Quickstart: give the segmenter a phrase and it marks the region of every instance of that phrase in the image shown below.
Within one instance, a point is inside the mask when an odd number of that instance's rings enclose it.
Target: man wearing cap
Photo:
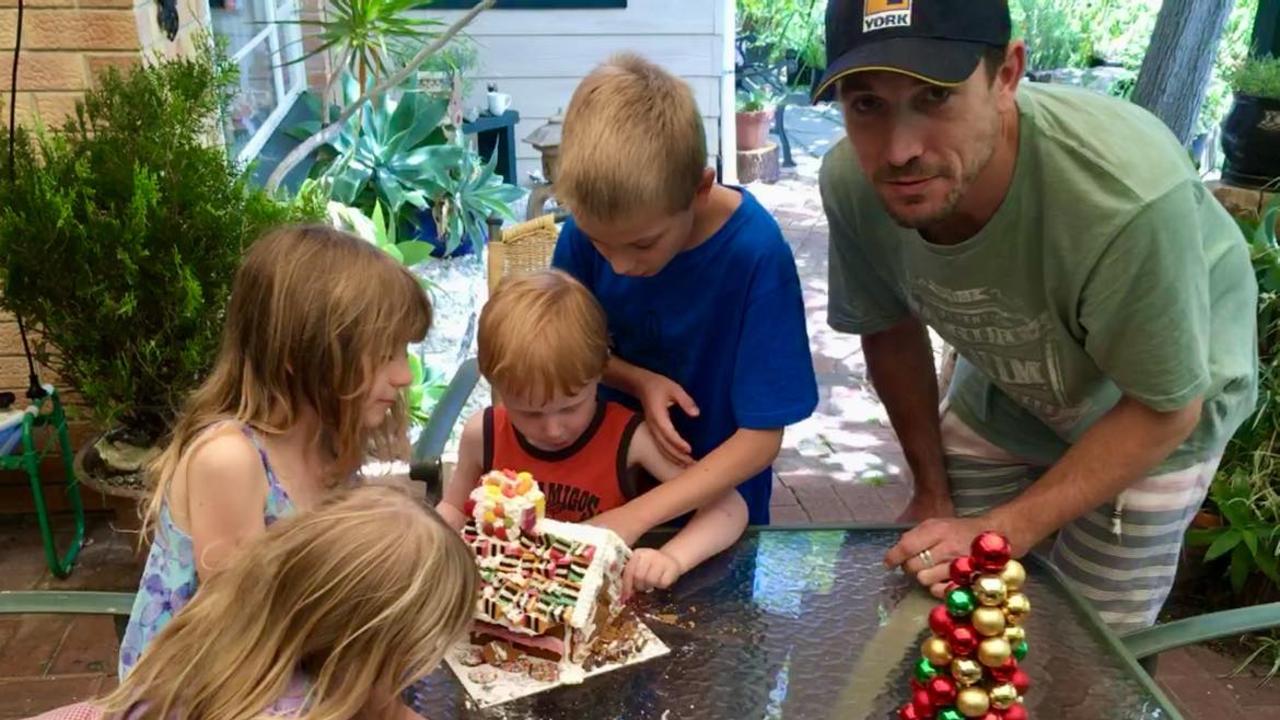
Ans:
[[[843,110],[847,135],[825,158],[819,183],[830,228],[830,326],[860,336],[871,381],[886,407],[914,476],[914,495],[904,515],[919,522],[885,558],[940,594],[948,577],[948,563],[983,529],[1002,531],[1018,554],[1051,540],[1050,556],[1116,630],[1151,625],[1171,586],[1184,531],[1202,502],[1228,439],[1254,406],[1256,394],[1256,286],[1246,247],[1235,224],[1201,183],[1184,149],[1160,121],[1135,105],[1084,90],[1022,83],[1026,58],[1023,42],[1010,42],[1010,11],[1003,0],[830,0],[826,28],[829,65],[818,94],[834,93]],[[959,354],[954,376],[940,408],[927,326],[953,346]]]

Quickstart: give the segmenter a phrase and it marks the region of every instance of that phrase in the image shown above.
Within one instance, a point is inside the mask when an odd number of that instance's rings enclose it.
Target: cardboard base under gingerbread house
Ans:
[[[465,658],[477,656],[481,649],[464,640],[446,656],[446,663],[479,708],[487,708],[566,685],[578,684],[592,677],[650,660],[670,653],[669,649],[644,623],[637,623],[638,630],[644,641],[639,651],[625,661],[602,665],[589,671],[560,669],[559,677],[552,681],[536,679],[529,671],[530,663],[551,664],[545,660],[529,659],[511,665],[509,671],[486,664],[470,665]]]

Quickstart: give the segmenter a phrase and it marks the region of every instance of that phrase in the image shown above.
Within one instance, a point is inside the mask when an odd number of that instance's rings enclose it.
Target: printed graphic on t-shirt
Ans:
[[[565,522],[582,522],[598,514],[601,501],[599,496],[581,487],[549,481],[539,481],[546,499],[546,516]]]
[[[1034,317],[1021,311],[996,288],[982,286],[963,289],[950,289],[926,278],[914,278],[910,297],[913,313],[937,332],[1011,398],[1058,430],[1070,429],[1089,409],[1088,400],[1071,405],[1066,393],[1059,352],[1055,338],[1050,332],[1051,316],[1046,310]]]

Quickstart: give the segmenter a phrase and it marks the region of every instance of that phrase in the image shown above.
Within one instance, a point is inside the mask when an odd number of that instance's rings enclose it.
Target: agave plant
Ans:
[[[384,95],[369,103],[347,121],[341,131],[328,144],[317,165],[317,171],[331,180],[332,199],[371,212],[376,202],[380,202],[394,223],[402,226],[409,215],[403,212],[406,203],[422,209],[430,206],[430,179],[436,176],[432,166],[456,161],[460,151],[448,144],[444,124],[447,112],[447,99],[409,90],[397,99]],[[320,129],[320,120],[300,123],[288,131],[290,135],[299,138],[309,137]],[[342,96],[353,99],[359,96],[356,80],[348,76],[343,83]],[[318,116],[319,100],[309,96],[307,101]]]
[[[422,167],[424,173],[422,177],[428,188],[435,233],[427,232],[423,236],[430,240],[437,240],[439,253],[447,257],[452,255],[467,242],[482,242],[485,237],[486,221],[493,215],[510,220],[515,219],[509,205],[522,196],[524,191],[516,186],[505,184],[495,172],[496,152],[487,162],[462,145],[460,136],[450,145],[432,149],[432,154],[439,162],[426,162]]]

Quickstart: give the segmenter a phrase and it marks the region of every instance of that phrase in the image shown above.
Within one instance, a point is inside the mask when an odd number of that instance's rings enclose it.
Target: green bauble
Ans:
[[[936,720],[965,720],[964,715],[957,709],[953,707],[948,707],[939,711],[936,716]]]
[[[977,606],[977,600],[971,589],[966,587],[961,587],[953,590],[946,596],[946,605],[949,613],[952,617],[961,618],[969,616]]]
[[[921,658],[915,666],[915,675],[917,680],[921,683],[926,683],[933,678],[938,675],[938,671],[927,659]]]
[[[1025,640],[1016,646],[1015,646],[1013,650],[1014,657],[1020,662],[1024,659],[1028,652],[1029,646]]]

